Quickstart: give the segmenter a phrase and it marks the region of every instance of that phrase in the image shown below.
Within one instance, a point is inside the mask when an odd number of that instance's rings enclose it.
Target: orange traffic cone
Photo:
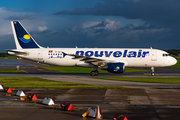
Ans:
[[[7,88],[7,93],[9,93],[13,91],[9,88]]]
[[[126,116],[121,115],[120,120],[128,120]]]
[[[96,117],[96,119],[101,119],[101,116],[99,106],[97,106]]]
[[[70,111],[70,110],[74,110],[74,109],[71,103],[68,103],[68,104],[65,109],[65,110]]]
[[[31,99],[32,100],[37,100],[37,98],[35,94],[32,94]]]

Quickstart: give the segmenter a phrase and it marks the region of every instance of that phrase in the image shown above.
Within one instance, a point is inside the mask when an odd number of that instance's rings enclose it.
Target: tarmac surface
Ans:
[[[42,69],[40,69],[36,66],[46,66],[46,64],[36,63],[31,61],[23,60],[19,60],[17,61],[28,65],[26,65],[19,67],[27,73],[23,74],[0,74],[0,76],[5,76],[38,77],[58,81],[62,81],[80,83],[100,85],[123,86],[133,88],[131,89],[45,89],[39,88],[35,89],[27,88],[16,88],[11,94],[11,96],[5,96],[6,93],[4,91],[0,91],[0,119],[18,119],[26,120],[33,119],[44,119],[79,120],[91,120],[95,118],[82,118],[81,115],[86,112],[89,107],[96,108],[98,104],[102,112],[101,113],[104,120],[110,120],[115,114],[127,116],[128,120],[167,120],[171,119],[176,120],[180,119],[180,85],[178,84],[147,83],[139,82],[128,82],[122,81],[104,80],[91,78],[88,74],[65,74],[49,71]],[[180,77],[180,69],[168,68],[156,68],[157,75],[156,77]],[[17,90],[25,90],[27,95],[31,93],[36,94],[37,98],[38,98],[37,102],[30,101],[28,100],[24,101],[20,101],[18,96],[14,96]],[[120,77],[154,77],[149,75],[149,72],[143,73],[137,73],[113,74],[100,74],[99,76],[109,77],[113,76]],[[59,104],[64,102],[71,102],[75,110],[73,111],[63,111]],[[55,98],[55,105],[51,106],[47,106],[42,104],[42,100],[46,97]],[[0,69],[15,69],[18,63],[13,66],[1,66]]]

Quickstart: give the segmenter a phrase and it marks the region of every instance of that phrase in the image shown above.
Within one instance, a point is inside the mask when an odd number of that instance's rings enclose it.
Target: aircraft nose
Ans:
[[[176,59],[172,57],[171,60],[172,65],[174,65],[178,62],[177,61]]]

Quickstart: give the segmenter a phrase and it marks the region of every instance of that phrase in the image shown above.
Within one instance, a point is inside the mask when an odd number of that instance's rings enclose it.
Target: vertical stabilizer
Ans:
[[[36,48],[42,48],[42,47],[38,45],[34,39],[32,37],[22,25],[19,21],[11,21],[12,29],[15,41],[16,47],[17,49],[21,49]]]

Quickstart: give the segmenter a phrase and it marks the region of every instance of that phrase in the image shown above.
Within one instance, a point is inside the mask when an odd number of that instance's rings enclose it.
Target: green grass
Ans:
[[[92,68],[77,67],[65,67],[53,66],[50,66],[46,67],[39,67],[41,68],[50,70],[64,73],[89,73],[94,69]],[[147,70],[142,70],[130,68],[126,68],[125,71],[126,72],[136,72],[149,71]],[[99,70],[101,69],[97,70],[100,72],[98,73],[109,73],[107,71],[103,70]]]
[[[154,78],[156,77],[148,78],[134,78],[122,77],[124,78],[120,77],[94,77],[92,78],[104,79],[113,80],[126,81],[139,82],[143,82],[158,83],[169,83],[176,84],[180,84],[180,78]]]
[[[41,68],[50,70],[64,73],[89,73],[94,69],[90,68],[78,67],[65,67],[53,66],[49,66],[47,67],[39,67]],[[99,73],[107,73],[107,71],[101,70],[99,70]]]
[[[180,56],[176,56],[174,57],[178,60],[180,60]]]
[[[125,72],[146,72],[151,70],[144,70],[131,68],[125,68]]]
[[[0,70],[0,73],[24,73],[24,71],[18,70]]]
[[[5,58],[12,59],[17,59],[19,57],[15,56],[8,56],[6,57],[0,57],[0,59],[7,59]]]
[[[180,68],[180,60],[177,60],[177,63],[174,65],[169,67],[176,68]]]
[[[0,82],[1,86],[3,83],[4,87],[22,88],[84,88],[88,89],[86,88],[95,89],[123,89],[126,87],[110,86],[104,86],[94,85],[90,85],[78,83],[63,82],[47,80],[35,77],[0,77]]]

